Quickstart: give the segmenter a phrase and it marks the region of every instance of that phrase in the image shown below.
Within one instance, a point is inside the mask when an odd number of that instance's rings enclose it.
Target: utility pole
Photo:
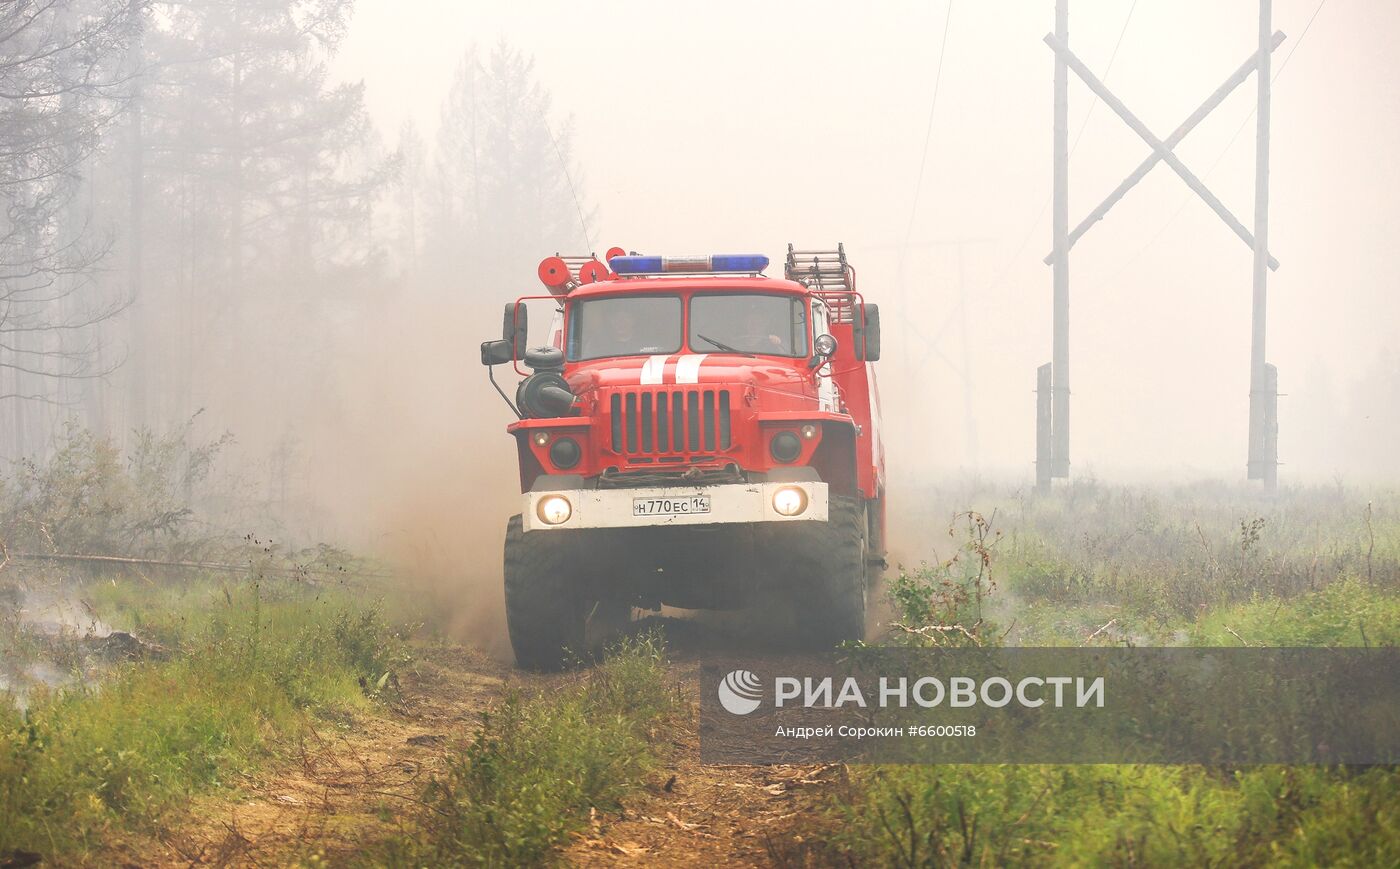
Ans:
[[[1261,0],[1257,51],[1164,140],[1159,138],[1073,54],[1068,45],[1067,0],[1056,0],[1055,31],[1043,39],[1055,53],[1054,88],[1054,136],[1053,249],[1043,260],[1053,268],[1053,315],[1052,362],[1037,369],[1036,489],[1048,493],[1053,478],[1069,476],[1068,255],[1073,245],[1160,162],[1166,164],[1253,252],[1253,302],[1250,381],[1248,478],[1262,480],[1267,491],[1274,491],[1277,481],[1277,369],[1266,361],[1265,346],[1268,271],[1280,267],[1268,249],[1268,204],[1271,53],[1286,39],[1283,33],[1271,31],[1272,0]],[[1068,173],[1067,86],[1069,72],[1075,73],[1089,89],[1153,150],[1071,233],[1068,228]],[[1175,147],[1214,109],[1254,72],[1258,75],[1258,86],[1254,234],[1243,225],[1174,152]]]
[[[1069,220],[1068,183],[1069,178],[1068,109],[1068,65],[1064,55],[1057,52],[1054,71],[1053,238],[1053,329],[1051,379],[1051,405],[1050,472],[1053,477],[1067,477],[1069,472],[1069,295],[1068,244]],[[1068,46],[1068,0],[1056,0],[1055,17],[1055,36],[1062,45]]]
[[[931,356],[940,359],[962,382],[967,464],[975,470],[979,467],[978,437],[973,405],[972,357],[968,334],[968,319],[969,305],[966,274],[966,252],[971,246],[990,244],[995,240],[988,237],[946,237],[923,242],[895,246],[874,244],[860,246],[862,250],[897,249],[905,256],[909,250],[952,248],[954,252],[958,294],[957,304],[937,330],[927,334],[915,317],[904,317],[904,367],[910,371],[923,371]],[[945,350],[945,338],[956,323],[960,342],[960,359],[954,359],[952,347]],[[901,301],[906,309],[913,310],[906,284],[900,280]]]
[[[956,252],[959,298],[958,309],[960,332],[961,355],[967,458],[968,463],[975,472],[979,468],[978,441],[973,399],[971,364],[971,354],[968,333],[968,305],[965,263],[965,245],[957,245]]]
[[[1255,199],[1249,433],[1248,478],[1262,480],[1267,491],[1275,491],[1277,483],[1277,371],[1266,362],[1266,329],[1269,219],[1268,206],[1270,113],[1271,91],[1271,14],[1272,0],[1260,0]]]

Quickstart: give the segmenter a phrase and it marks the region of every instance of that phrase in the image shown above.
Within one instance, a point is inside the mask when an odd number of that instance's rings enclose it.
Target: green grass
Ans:
[[[1358,580],[1342,580],[1317,591],[1290,598],[1258,599],[1248,603],[1217,608],[1206,613],[1192,632],[1190,644],[1202,646],[1232,646],[1246,642],[1250,645],[1324,647],[1347,646],[1394,646],[1400,643],[1400,594],[1373,588]]]
[[[450,753],[442,771],[423,792],[424,809],[412,831],[385,844],[368,862],[401,866],[511,866],[540,864],[574,831],[586,827],[590,808],[609,809],[638,784],[657,759],[656,731],[680,709],[677,688],[667,680],[659,639],[648,637],[622,643],[605,661],[567,687],[531,696],[512,695],[500,708],[483,718],[481,729],[472,740]]]
[[[392,628],[378,603],[365,604],[347,591],[284,581],[239,583],[210,575],[181,585],[151,585],[138,580],[94,583],[77,592],[104,621],[166,647],[169,658],[111,666],[96,686],[34,691],[25,710],[0,706],[0,851],[35,851],[58,863],[88,862],[123,834],[151,834],[172,822],[193,795],[237,787],[243,775],[281,762],[281,753],[315,717],[339,723],[395,689],[389,675],[407,663],[402,627]],[[365,861],[377,865],[514,865],[545,861],[571,832],[587,824],[590,807],[611,808],[639,783],[657,759],[656,731],[682,708],[677,687],[666,675],[659,637],[626,641],[601,663],[538,695],[512,694],[467,740],[450,749],[421,797],[422,812],[402,819],[410,833],[369,847]]]
[[[390,671],[405,661],[402,644],[374,609],[343,593],[314,593],[305,588],[257,583],[164,591],[171,599],[132,612],[114,608],[109,620],[120,626],[128,620],[173,651],[169,660],[122,665],[109,672],[98,687],[35,692],[23,712],[7,704],[0,706],[0,833],[0,853],[17,848],[54,856],[80,857],[98,847],[112,831],[152,829],[166,813],[197,793],[234,784],[239,774],[273,760],[282,740],[300,731],[311,715],[335,714],[364,706]],[[93,596],[116,600],[129,594],[118,590]]]
[[[1094,644],[1233,646],[1380,646],[1400,643],[1400,497],[1388,491],[1362,499],[1337,488],[1293,491],[1271,500],[1247,490],[1210,486],[1145,489],[1099,486],[1090,482],[1068,486],[1053,499],[1029,500],[982,489],[956,502],[979,509],[1002,534],[967,535],[965,513],[954,516],[954,540],[963,544],[952,559],[904,572],[889,585],[896,617],[908,624],[977,623],[982,644],[1078,646],[1105,624]],[[930,867],[967,866],[1197,865],[1400,866],[1400,773],[1393,768],[1257,767],[1234,771],[1198,766],[853,766],[849,786],[832,799],[833,845],[859,864]],[[933,645],[903,633],[897,642]]]
[[[854,768],[851,795],[837,807],[841,831],[832,841],[863,865],[919,867],[985,866],[1182,865],[1383,866],[1400,864],[1400,777],[1386,768],[1350,771],[1308,767],[1262,767],[1233,773],[1181,766],[1026,766],[888,767]]]

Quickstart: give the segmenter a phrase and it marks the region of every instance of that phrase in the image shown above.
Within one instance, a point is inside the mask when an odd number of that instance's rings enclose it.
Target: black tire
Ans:
[[[508,633],[518,664],[523,668],[539,670],[557,670],[567,665],[574,655],[583,655],[588,612],[570,555],[572,548],[571,533],[566,531],[524,532],[520,514],[509,519],[504,549],[504,587]]]
[[[881,544],[885,537],[881,528],[881,502],[879,498],[866,502],[865,506],[867,534],[865,551],[866,565],[866,600],[880,600],[885,591],[884,574],[888,567],[886,559],[887,552]],[[867,608],[867,620],[871,614]]]
[[[791,523],[802,528],[802,542],[780,555],[789,562],[797,633],[803,645],[818,648],[829,648],[844,641],[864,639],[867,595],[866,520],[863,506],[857,499],[833,495],[829,502],[829,517],[826,523]]]

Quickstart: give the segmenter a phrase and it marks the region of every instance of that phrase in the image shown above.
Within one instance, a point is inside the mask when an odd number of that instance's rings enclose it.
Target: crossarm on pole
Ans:
[[[1190,116],[1164,141],[1166,149],[1173,149],[1212,111],[1258,67],[1260,53],[1256,51]],[[1105,217],[1109,210],[1161,160],[1160,152],[1154,151],[1126,178],[1117,186],[1101,204],[1088,214],[1069,235],[1068,245],[1071,249],[1088,229]],[[1275,51],[1287,37],[1282,31],[1275,31],[1270,49]],[[1052,263],[1054,256],[1053,251],[1044,257],[1043,262],[1048,265]]]
[[[1044,40],[1104,103],[1110,107],[1119,117],[1153,149],[1159,159],[1167,163],[1198,196],[1249,246],[1253,249],[1254,237],[1195,174],[1180,161],[1166,144],[1154,134],[1061,42],[1052,34],[1047,34]],[[1280,263],[1270,254],[1267,259],[1270,270],[1276,270]]]

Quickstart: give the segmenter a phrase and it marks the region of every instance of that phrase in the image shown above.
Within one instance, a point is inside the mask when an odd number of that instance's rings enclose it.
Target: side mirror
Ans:
[[[510,355],[504,361],[523,358],[526,351],[526,346],[528,335],[528,324],[527,307],[522,303],[514,302],[505,304],[502,331],[502,338],[512,350]]]
[[[881,355],[880,330],[880,319],[878,306],[874,304],[863,304],[863,311],[864,317],[863,324],[858,320],[854,326],[854,347],[856,358],[863,361],[873,362],[879,360]]]
[[[503,340],[488,341],[481,344],[481,361],[483,365],[488,366],[512,362],[513,356],[512,340],[501,339]]]

